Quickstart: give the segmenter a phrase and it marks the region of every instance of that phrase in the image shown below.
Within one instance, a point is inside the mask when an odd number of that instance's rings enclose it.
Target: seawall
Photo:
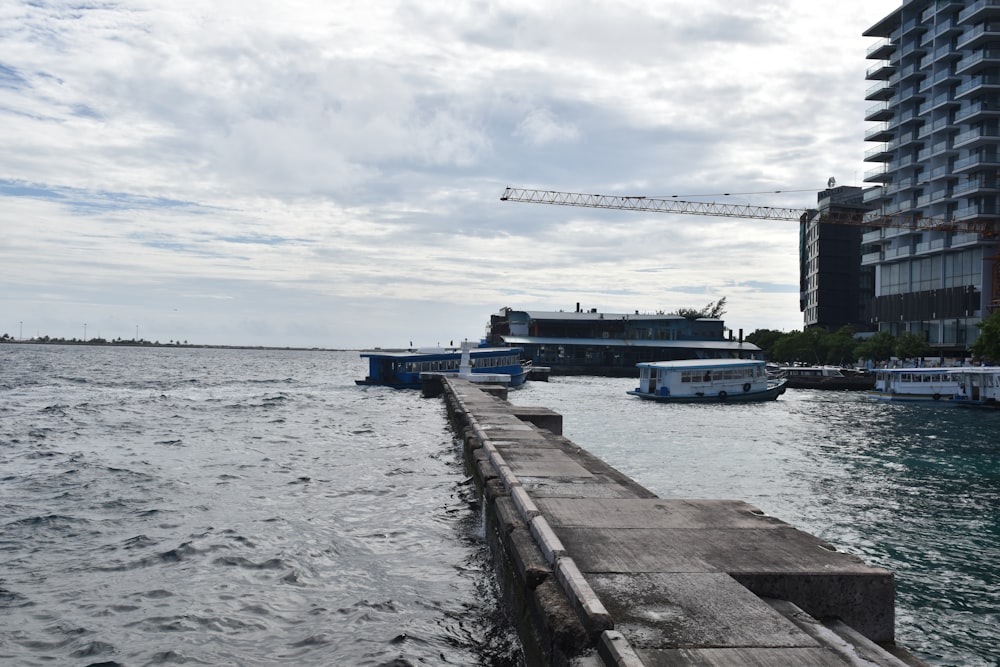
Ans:
[[[897,667],[925,664],[894,644],[895,586],[892,572],[875,568],[739,500],[662,499],[562,436],[562,418],[551,410],[510,405],[505,389],[479,386],[457,378],[440,379],[451,422],[462,439],[466,461],[481,495],[487,538],[493,553],[500,588],[519,631],[529,665],[623,666],[696,665],[874,665]]]

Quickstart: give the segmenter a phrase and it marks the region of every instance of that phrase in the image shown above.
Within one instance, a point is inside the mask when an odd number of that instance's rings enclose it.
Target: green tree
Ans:
[[[976,341],[972,344],[971,349],[976,356],[991,362],[1000,362],[1000,309],[996,309],[992,314],[977,325],[980,330],[980,333]]]
[[[746,339],[749,342],[760,347],[766,359],[774,359],[773,349],[776,342],[786,335],[784,332],[770,329],[758,329],[748,335]]]
[[[897,339],[894,348],[894,354],[901,359],[913,359],[925,357],[931,352],[931,348],[922,334],[911,332],[903,332]]]
[[[858,358],[855,353],[857,346],[857,341],[854,337],[855,329],[848,325],[831,334],[821,337],[822,346],[825,352],[823,358],[827,364],[840,365],[853,364]]]
[[[888,361],[893,355],[896,340],[894,336],[887,332],[878,332],[857,346],[854,355],[856,358],[867,359],[877,362]]]
[[[722,297],[717,301],[713,303],[711,302],[701,309],[687,308],[680,308],[669,314],[685,317],[686,319],[693,320],[701,318],[709,318],[720,319],[725,313],[726,297]]]

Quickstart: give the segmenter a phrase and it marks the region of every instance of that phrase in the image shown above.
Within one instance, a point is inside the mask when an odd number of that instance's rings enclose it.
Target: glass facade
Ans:
[[[963,351],[979,333],[975,325],[1000,301],[996,237],[948,228],[947,222],[975,223],[977,229],[996,229],[1000,221],[1000,0],[904,0],[901,6],[864,33],[878,39],[868,50],[868,79],[873,82],[865,96],[871,103],[864,117],[872,123],[865,138],[876,145],[866,152],[865,160],[878,166],[865,172],[865,181],[875,186],[865,191],[865,203],[872,209],[866,216],[874,224],[889,215],[910,215],[944,224],[917,230],[884,228],[866,234],[861,265],[875,268],[873,319],[880,331],[921,333],[943,352]]]

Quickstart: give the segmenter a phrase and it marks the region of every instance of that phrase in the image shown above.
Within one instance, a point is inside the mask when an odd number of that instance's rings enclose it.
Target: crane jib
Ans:
[[[878,211],[849,210],[839,211],[827,211],[748,205],[735,205],[638,196],[601,195],[507,187],[500,199],[506,201],[633,211],[805,222],[813,221],[832,224],[843,224],[876,228],[885,227],[933,231],[951,231],[963,233],[975,233],[991,236],[997,235],[998,220],[987,218],[960,220],[948,220],[908,215],[885,215]]]

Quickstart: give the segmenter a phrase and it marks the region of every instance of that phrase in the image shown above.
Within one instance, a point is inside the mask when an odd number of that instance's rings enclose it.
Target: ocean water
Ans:
[[[518,645],[498,607],[478,510],[440,400],[421,399],[420,393],[357,387],[352,380],[365,375],[359,354],[343,352],[0,345],[0,665],[516,665]]]
[[[510,396],[513,403],[548,407],[564,415],[564,435],[664,498],[730,498],[743,500],[872,564],[895,572],[897,591],[896,641],[932,664],[982,667],[1000,665],[1000,410],[970,410],[939,403],[905,404],[870,401],[860,393],[789,389],[778,401],[754,404],[670,405],[647,402],[624,393],[636,384],[631,378],[556,377],[548,383],[530,383]]]
[[[520,649],[498,604],[478,508],[440,399],[422,399],[419,393],[353,385],[367,370],[355,352],[0,345],[0,664],[21,665],[518,665]],[[1000,665],[1000,457],[1000,412],[870,402],[855,393],[788,390],[777,402],[751,405],[656,405],[626,395],[630,379],[567,377],[512,390],[511,402],[549,407],[563,414],[566,435],[663,497],[738,498],[897,574],[897,640],[934,665]]]

